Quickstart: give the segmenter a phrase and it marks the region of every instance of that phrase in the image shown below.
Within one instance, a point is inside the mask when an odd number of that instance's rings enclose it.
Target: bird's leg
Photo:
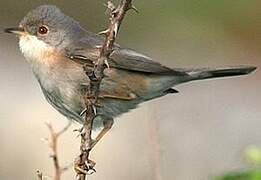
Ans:
[[[105,119],[104,117],[103,122],[103,126],[104,126],[103,128],[99,133],[95,139],[96,140],[93,140],[91,147],[91,149],[100,141],[107,132],[111,129],[114,122],[115,121],[111,118],[107,118]]]

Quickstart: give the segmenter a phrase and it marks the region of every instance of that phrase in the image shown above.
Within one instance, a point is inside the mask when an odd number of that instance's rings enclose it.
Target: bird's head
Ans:
[[[34,9],[27,14],[20,23],[17,28],[9,28],[5,29],[5,32],[14,34],[18,35],[19,39],[19,44],[20,48],[24,55],[30,59],[40,59],[40,56],[44,55],[49,54],[55,50],[61,50],[64,48],[80,35],[82,31],[83,31],[78,22],[67,16],[60,11],[56,6],[48,5],[43,5]]]

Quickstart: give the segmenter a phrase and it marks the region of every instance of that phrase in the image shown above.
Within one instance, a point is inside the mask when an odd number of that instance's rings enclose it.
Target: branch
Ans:
[[[37,172],[37,176],[38,180],[43,180],[44,179],[43,175],[41,171],[37,170],[36,174]]]
[[[52,158],[55,170],[53,178],[53,180],[61,180],[61,176],[64,171],[68,169],[67,167],[63,168],[64,167],[61,167],[59,162],[57,149],[58,139],[64,132],[66,132],[71,125],[71,122],[69,122],[61,131],[57,132],[56,133],[53,127],[50,123],[46,123],[47,126],[50,132],[50,138],[47,139],[48,143],[49,141],[49,146],[52,152],[51,153],[51,158]],[[38,180],[43,180],[44,178],[42,172],[38,170],[37,173]]]
[[[120,26],[125,15],[128,10],[132,9],[137,10],[132,5],[132,0],[121,0],[117,8],[113,4],[110,0],[109,2],[108,0],[107,7],[110,13],[110,18],[109,22],[108,29],[102,32],[105,36],[105,42],[101,48],[99,56],[97,62],[92,70],[89,70],[85,65],[84,69],[86,73],[90,80],[90,84],[88,89],[84,98],[86,107],[85,111],[85,119],[82,130],[81,136],[80,155],[76,158],[75,163],[75,169],[77,176],[79,180],[85,180],[88,173],[91,170],[95,171],[94,167],[95,163],[89,159],[89,154],[92,148],[92,141],[91,137],[93,121],[96,116],[96,107],[98,103],[98,99],[100,86],[102,80],[104,76],[104,71],[107,66],[109,68],[108,60],[110,55],[113,51],[113,46],[119,30]]]

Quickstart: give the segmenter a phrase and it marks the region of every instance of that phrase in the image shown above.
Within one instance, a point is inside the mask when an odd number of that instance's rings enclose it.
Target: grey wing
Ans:
[[[130,49],[118,48],[113,51],[113,52],[110,57],[111,59],[112,64],[119,68],[134,71],[156,74],[176,75],[183,75],[186,73],[179,71],[175,70],[162,65],[159,63],[152,60],[151,58],[144,55],[140,53],[138,53]]]
[[[111,67],[132,71],[156,74],[175,75],[180,76],[188,75],[185,72],[177,70],[172,69],[162,65],[159,63],[154,61],[149,57],[130,49],[122,48],[118,45],[115,45],[112,53],[110,56],[109,63],[110,67]],[[88,64],[93,65],[93,62],[96,61],[99,54],[99,49],[103,43],[103,39],[99,36],[92,34],[92,36],[89,34],[88,38],[84,38],[73,46],[75,48],[67,48],[67,53],[66,51],[68,57],[75,57],[71,58],[83,64]]]

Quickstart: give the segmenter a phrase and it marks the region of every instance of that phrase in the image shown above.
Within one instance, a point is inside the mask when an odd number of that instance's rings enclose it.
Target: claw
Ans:
[[[92,173],[96,172],[96,169],[94,168],[96,164],[97,163],[92,160],[88,159],[87,165],[88,169],[88,173],[94,174]]]
[[[96,169],[93,168],[88,170],[88,175],[91,175],[97,172]]]
[[[81,174],[90,175],[96,172],[96,169],[93,167],[97,164],[95,162],[89,159],[88,159],[86,163],[81,165],[77,164],[75,164],[74,168],[77,173],[77,174]]]

